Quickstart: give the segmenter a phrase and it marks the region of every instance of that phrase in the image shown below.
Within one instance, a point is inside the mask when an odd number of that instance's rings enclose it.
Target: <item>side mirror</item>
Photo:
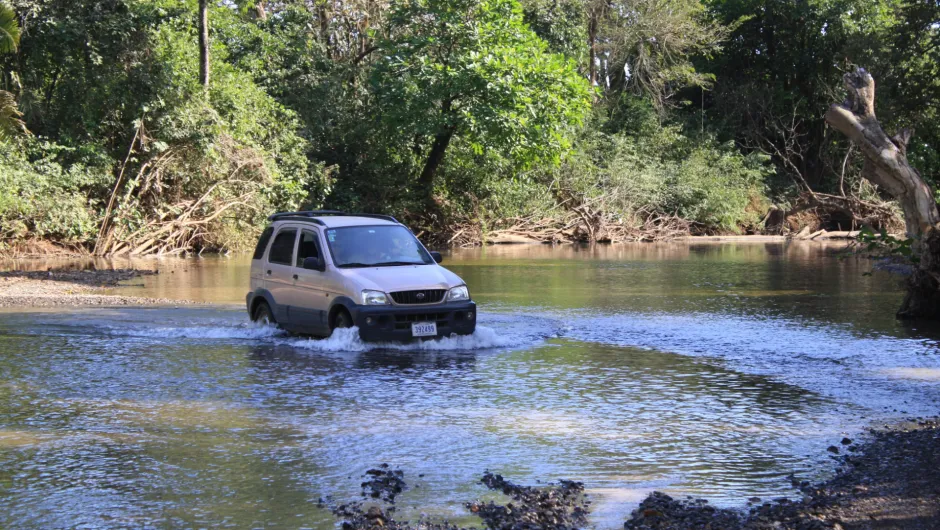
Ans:
[[[316,257],[308,257],[303,260],[302,267],[304,269],[310,270],[325,271],[325,265],[324,261],[320,258]]]
[[[440,252],[435,251],[431,251],[430,254],[434,261],[439,264],[443,261],[443,257]]]

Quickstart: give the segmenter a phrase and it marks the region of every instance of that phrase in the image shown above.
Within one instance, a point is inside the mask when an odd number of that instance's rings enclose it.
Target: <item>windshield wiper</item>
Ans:
[[[384,262],[375,264],[375,266],[399,266],[420,265],[424,265],[427,263],[420,262],[416,262],[394,261]]]
[[[391,261],[390,262],[368,263],[350,262],[338,266],[341,268],[359,268],[372,267],[395,266],[427,265],[425,264],[427,263],[419,262]]]

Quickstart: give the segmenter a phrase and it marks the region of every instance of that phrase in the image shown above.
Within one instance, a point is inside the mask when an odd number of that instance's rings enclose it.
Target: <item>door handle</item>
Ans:
[[[298,280],[298,275],[296,274],[294,274],[293,277],[294,280]]]
[[[272,271],[271,270],[267,270],[266,273],[266,274],[270,276],[272,273]]]

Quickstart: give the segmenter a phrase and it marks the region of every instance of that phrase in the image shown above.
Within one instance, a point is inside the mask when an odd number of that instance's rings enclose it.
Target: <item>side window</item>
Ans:
[[[309,257],[319,258],[317,239],[318,238],[317,233],[306,230],[302,230],[296,261],[296,267],[302,267],[304,260]]]
[[[296,229],[291,228],[282,230],[278,233],[273,242],[270,249],[268,261],[276,264],[291,265],[294,248],[294,244],[296,235]]]
[[[252,259],[255,260],[259,260],[263,258],[264,253],[274,231],[273,227],[267,227],[262,233],[260,237],[254,252]]]

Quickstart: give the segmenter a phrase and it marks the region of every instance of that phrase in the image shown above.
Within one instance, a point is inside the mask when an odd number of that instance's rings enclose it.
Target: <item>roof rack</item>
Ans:
[[[276,213],[268,217],[268,221],[274,221],[288,217],[311,217],[329,215],[345,215],[345,213],[337,210],[313,210],[311,211],[303,211],[281,212]]]
[[[389,215],[362,213],[348,213],[336,210],[313,210],[309,211],[280,212],[267,217],[272,222],[289,218],[312,218],[326,216],[342,216],[359,217],[374,218],[399,223],[397,219]],[[310,219],[318,224],[324,224],[314,219]]]

